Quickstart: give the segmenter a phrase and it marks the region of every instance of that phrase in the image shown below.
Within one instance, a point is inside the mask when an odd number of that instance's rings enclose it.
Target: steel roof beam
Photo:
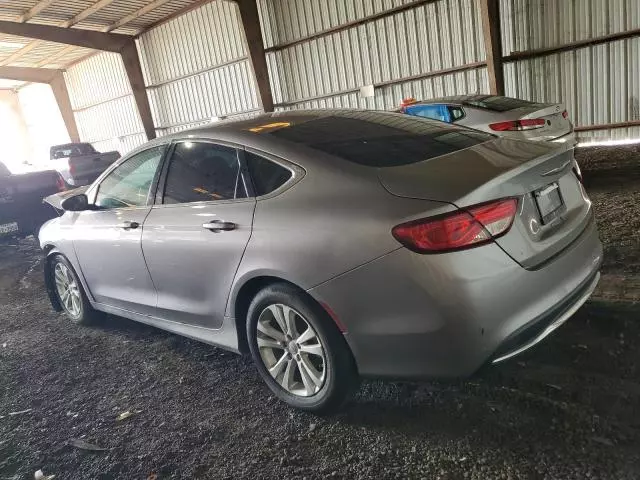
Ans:
[[[93,31],[80,29],[73,29],[54,26],[34,24],[20,23],[8,21],[0,21],[0,33],[59,43],[100,50],[114,52],[119,52],[129,42],[131,42],[133,37],[126,35]]]

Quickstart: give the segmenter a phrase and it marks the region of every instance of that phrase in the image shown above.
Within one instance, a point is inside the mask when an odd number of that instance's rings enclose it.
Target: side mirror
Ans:
[[[75,212],[79,211],[83,211],[91,209],[88,198],[84,193],[81,193],[67,198],[61,202],[61,206],[64,211],[71,211]]]

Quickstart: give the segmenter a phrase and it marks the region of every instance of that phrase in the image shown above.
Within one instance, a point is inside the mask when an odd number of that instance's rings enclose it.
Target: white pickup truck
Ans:
[[[87,185],[91,183],[114,162],[120,158],[119,152],[115,151],[103,153],[98,153],[90,143],[70,143],[50,147],[50,159],[46,166],[49,169],[54,169],[58,171],[68,185],[74,187]]]

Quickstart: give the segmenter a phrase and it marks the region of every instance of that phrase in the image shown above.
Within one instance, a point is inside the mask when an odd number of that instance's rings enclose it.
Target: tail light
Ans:
[[[62,192],[66,190],[66,184],[64,180],[61,175],[58,174],[56,181],[56,185],[59,192]]]
[[[563,118],[566,118],[564,119],[568,118],[568,114],[567,110],[564,110],[562,113]]]
[[[436,217],[417,220],[399,225],[393,228],[392,235],[402,244],[413,251],[420,253],[438,253],[469,248],[491,242],[496,238],[508,232],[513,223],[517,209],[517,199],[510,198],[483,204]]]
[[[536,119],[526,119],[511,121],[502,122],[490,124],[489,126],[492,130],[497,131],[517,131],[530,130],[534,129],[541,128],[546,124],[545,120],[541,118]]]

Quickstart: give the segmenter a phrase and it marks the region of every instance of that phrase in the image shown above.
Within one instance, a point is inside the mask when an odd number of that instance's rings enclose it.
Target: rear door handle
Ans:
[[[230,231],[236,229],[237,225],[232,222],[227,222],[220,220],[215,220],[202,224],[202,228],[210,230],[214,232],[226,231]]]
[[[140,226],[138,222],[137,222],[126,221],[122,223],[117,225],[118,228],[125,229],[125,230],[136,229]]]

